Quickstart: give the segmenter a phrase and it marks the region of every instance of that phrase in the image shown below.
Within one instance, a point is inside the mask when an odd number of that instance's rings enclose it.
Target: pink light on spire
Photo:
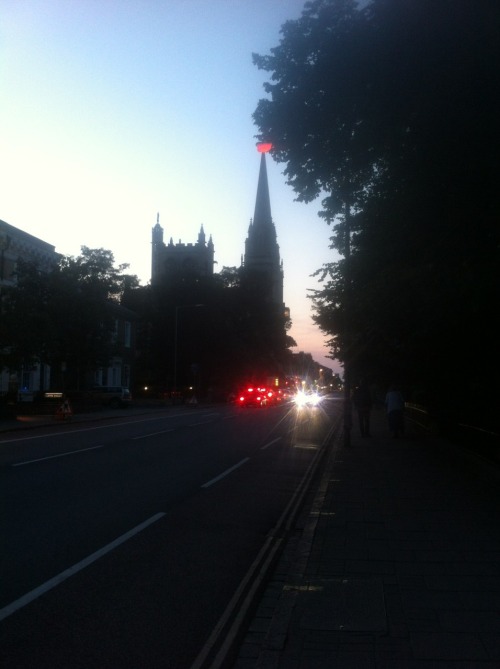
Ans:
[[[259,153],[266,153],[270,151],[273,147],[272,143],[266,143],[262,142],[264,143],[258,143],[257,145],[257,149]]]

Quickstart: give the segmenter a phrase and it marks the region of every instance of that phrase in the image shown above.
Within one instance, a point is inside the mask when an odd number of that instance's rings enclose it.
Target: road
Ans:
[[[0,664],[4,669],[101,667],[183,669],[200,660],[213,631],[229,608],[244,580],[253,578],[252,567],[267,545],[271,551],[274,537],[299,495],[337,415],[337,403],[325,401],[324,408],[299,413],[289,407],[239,409],[231,406],[176,408],[98,422],[56,426],[0,435],[1,572],[0,613]]]

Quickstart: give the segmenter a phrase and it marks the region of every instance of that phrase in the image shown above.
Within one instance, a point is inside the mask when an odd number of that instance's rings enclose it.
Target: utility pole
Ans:
[[[178,354],[178,331],[179,311],[183,309],[191,309],[200,308],[204,306],[203,304],[195,304],[191,305],[180,305],[175,307],[175,313],[174,346],[174,393],[177,393],[177,376]]]

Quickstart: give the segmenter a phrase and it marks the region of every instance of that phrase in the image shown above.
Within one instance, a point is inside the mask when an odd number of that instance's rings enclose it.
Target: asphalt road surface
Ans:
[[[0,435],[0,665],[5,669],[142,668],[183,669],[193,666],[241,584],[300,489],[336,419],[338,408],[334,401],[325,401],[322,408],[299,412],[290,406],[241,409],[229,406],[174,408],[98,422],[46,427]]]

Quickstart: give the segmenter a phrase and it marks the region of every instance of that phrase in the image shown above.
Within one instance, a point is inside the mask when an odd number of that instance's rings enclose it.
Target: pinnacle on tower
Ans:
[[[202,224],[198,236],[197,244],[205,245],[206,239],[204,229]]]

